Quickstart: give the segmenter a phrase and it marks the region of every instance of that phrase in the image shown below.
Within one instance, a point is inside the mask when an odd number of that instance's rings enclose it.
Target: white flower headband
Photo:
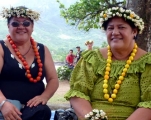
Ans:
[[[100,19],[101,27],[104,29],[102,25],[102,24],[110,18],[114,17],[115,16],[122,17],[128,20],[131,20],[134,24],[139,30],[139,34],[141,34],[144,28],[144,23],[142,19],[143,18],[141,18],[133,12],[134,11],[124,9],[121,7],[113,7],[106,10],[107,11],[102,11],[100,15]]]
[[[85,45],[92,44],[94,42],[90,40],[89,40],[85,42]]]
[[[29,18],[34,21],[35,19],[35,21],[39,20],[40,16],[41,15],[37,12],[27,8],[16,7],[15,9],[15,7],[11,7],[10,9],[4,7],[1,13],[1,15],[2,17],[7,19],[11,17],[22,17]]]

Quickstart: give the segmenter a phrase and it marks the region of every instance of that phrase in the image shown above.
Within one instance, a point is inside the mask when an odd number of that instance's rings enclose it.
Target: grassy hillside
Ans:
[[[80,31],[75,27],[71,26],[68,25],[63,18],[60,17],[60,13],[58,4],[56,1],[46,0],[39,0],[37,3],[37,0],[27,0],[25,1],[18,1],[18,5],[17,3],[16,6],[23,5],[27,6],[26,7],[34,9],[40,12],[41,13],[41,17],[39,21],[35,23],[34,29],[33,36],[35,40],[44,44],[49,48],[53,56],[54,61],[63,61],[65,58],[65,56],[71,48],[72,49],[76,52],[76,46],[81,46],[82,49],[86,49],[85,45],[84,44],[86,40],[93,40],[94,42],[94,46],[98,46],[97,47],[101,46],[101,42],[102,43],[106,40],[105,35],[101,30],[92,30],[88,32]],[[3,39],[8,33],[7,27],[6,20],[0,20],[0,27],[1,25],[0,34],[0,39]],[[66,2],[65,4],[70,5],[66,3],[70,3],[72,2],[70,0],[66,0]],[[61,0],[63,1],[65,0]],[[74,1],[76,0],[72,0]]]

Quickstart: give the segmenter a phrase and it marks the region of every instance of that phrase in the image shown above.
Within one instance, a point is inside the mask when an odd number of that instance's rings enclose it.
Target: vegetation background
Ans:
[[[25,6],[40,12],[41,13],[41,17],[39,21],[35,23],[33,35],[33,37],[35,40],[44,44],[49,48],[52,54],[54,61],[63,61],[65,60],[65,56],[67,55],[69,50],[72,49],[74,50],[74,53],[76,53],[76,46],[81,46],[82,50],[86,49],[86,46],[84,45],[85,41],[89,40],[93,40],[94,42],[94,46],[99,47],[106,41],[105,34],[104,36],[105,33],[99,29],[97,30],[92,29],[88,32],[83,31],[74,26],[69,26],[64,19],[60,16],[60,12],[59,5],[56,1],[56,0],[29,0],[12,0],[11,2],[8,0],[4,0],[0,6],[0,9],[5,6],[5,7],[16,6]],[[8,34],[7,23],[5,19],[0,18],[0,27],[1,25],[0,34],[0,39],[4,39],[7,34]],[[67,7],[79,0],[61,0]]]

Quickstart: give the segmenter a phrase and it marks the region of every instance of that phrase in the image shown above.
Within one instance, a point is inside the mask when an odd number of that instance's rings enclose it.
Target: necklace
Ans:
[[[17,47],[11,38],[9,34],[7,37],[7,38],[15,53],[21,61],[26,71],[26,76],[29,80],[30,82],[34,82],[35,83],[39,81],[40,81],[42,74],[43,68],[42,70],[43,63],[42,65],[40,57],[35,41],[34,43],[34,39],[32,37],[30,38],[31,44],[32,47],[36,57],[39,69],[38,74],[36,78],[33,78],[30,71],[30,68],[27,62],[23,56],[22,56]]]
[[[113,102],[113,99],[115,99],[118,92],[119,87],[120,89],[120,84],[121,86],[123,79],[124,81],[124,76],[125,76],[127,71],[130,66],[130,65],[134,58],[136,54],[137,50],[137,44],[135,43],[134,47],[131,53],[129,58],[126,62],[125,66],[121,74],[116,82],[115,87],[114,85],[114,89],[111,94],[110,96],[107,88],[108,88],[109,73],[111,69],[110,66],[111,66],[112,58],[112,53],[110,49],[110,46],[108,46],[108,51],[107,55],[108,55],[106,67],[106,71],[104,76],[103,91],[105,100],[106,98],[109,102]]]
[[[30,46],[26,53],[22,55],[24,59],[26,59],[25,55],[27,55],[27,54],[30,50],[31,46]]]

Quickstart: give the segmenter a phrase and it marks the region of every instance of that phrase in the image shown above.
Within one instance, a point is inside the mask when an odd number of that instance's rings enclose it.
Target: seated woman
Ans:
[[[92,111],[94,109],[103,110],[106,114],[109,120],[151,120],[151,58],[151,54],[139,48],[135,42],[135,40],[138,34],[141,33],[144,27],[144,23],[142,19],[132,11],[119,7],[114,7],[102,12],[100,15],[100,22],[106,33],[108,45],[109,46],[101,49],[90,50],[83,52],[82,57],[76,66],[72,73],[70,84],[70,90],[65,94],[65,98],[70,101],[79,119],[85,119],[85,115]]]
[[[50,109],[46,104],[49,99],[53,96],[58,87],[58,79],[53,61],[50,52],[47,47],[42,44],[35,41],[31,36],[34,29],[34,21],[38,20],[41,15],[37,12],[32,10],[25,7],[20,6],[20,7],[9,8],[11,9],[4,8],[2,12],[2,17],[7,18],[7,23],[9,34],[5,39],[0,41],[0,99],[0,110],[5,120],[50,120],[51,113]],[[46,87],[43,82],[44,76],[47,82]],[[19,103],[21,108],[19,108]]]

